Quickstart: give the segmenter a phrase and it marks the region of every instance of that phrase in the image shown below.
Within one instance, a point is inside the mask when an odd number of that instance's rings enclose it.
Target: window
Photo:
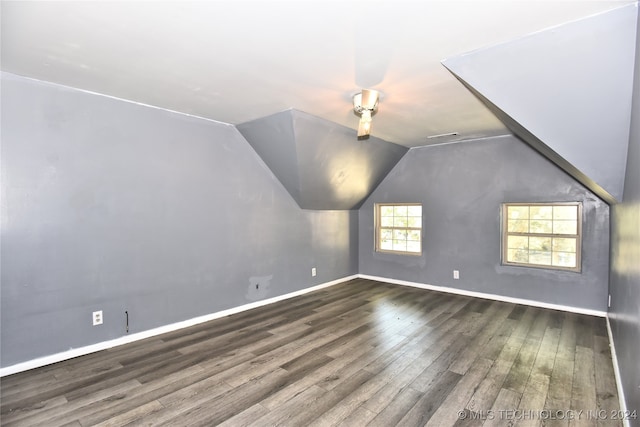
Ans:
[[[503,264],[580,271],[581,267],[581,251],[582,205],[578,203],[542,203],[532,204],[511,203],[503,204],[502,221],[503,238],[502,249]]]
[[[376,234],[376,251],[415,255],[420,255],[422,251],[422,204],[375,204]]]

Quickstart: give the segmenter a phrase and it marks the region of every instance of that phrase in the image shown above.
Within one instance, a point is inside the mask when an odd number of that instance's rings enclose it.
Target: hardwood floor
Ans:
[[[358,279],[312,293],[156,337],[11,376],[1,378],[1,425],[6,426],[93,426],[154,425],[292,426],[369,425],[373,426],[534,425],[622,425],[611,419],[610,411],[618,410],[618,399],[604,319],[588,316],[472,298]]]

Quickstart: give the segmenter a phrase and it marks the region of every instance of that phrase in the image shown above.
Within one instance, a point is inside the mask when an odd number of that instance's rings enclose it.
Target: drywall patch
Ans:
[[[271,280],[273,279],[273,275],[269,275],[267,276],[253,276],[249,278],[249,285],[247,291],[245,295],[246,299],[250,301],[256,301],[264,299],[269,295],[271,286]]]

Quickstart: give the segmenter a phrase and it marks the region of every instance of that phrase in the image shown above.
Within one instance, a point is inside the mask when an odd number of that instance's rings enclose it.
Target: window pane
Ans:
[[[420,242],[418,241],[408,241],[407,244],[407,251],[410,252],[414,252],[419,253],[421,249],[420,246]]]
[[[381,219],[381,223],[380,225],[384,227],[392,227],[393,225],[393,217],[382,217]]]
[[[421,217],[422,215],[422,206],[418,205],[417,206],[411,205],[413,206],[408,206],[408,215],[411,216]]]
[[[422,234],[421,230],[422,226],[422,205],[390,205],[376,204],[375,214],[377,215],[377,229],[376,233],[378,237],[376,244],[376,250],[405,252],[408,252],[420,254],[422,250],[421,243]]]
[[[553,251],[567,252],[576,253],[576,238],[553,238]]]
[[[576,253],[558,252],[553,252],[553,265],[556,266],[575,268],[577,266],[576,261]]]
[[[507,247],[510,249],[521,249],[528,250],[529,245],[528,240],[530,239],[526,236],[508,236]]]
[[[574,221],[566,220],[554,220],[553,227],[553,234],[577,234],[577,221],[573,220]]]
[[[421,228],[421,217],[409,217],[408,220],[408,227],[417,228]]]
[[[553,229],[552,225],[554,221],[548,220],[540,220],[532,219],[530,222],[530,233],[552,233]]]
[[[397,215],[394,219],[393,226],[396,227],[407,227],[407,217],[397,217]]]
[[[393,240],[393,250],[402,251],[406,251],[406,241],[404,240]]]
[[[405,230],[395,230],[394,228],[393,233],[393,239],[396,240],[406,240],[407,238],[407,231]]]
[[[529,231],[529,221],[525,219],[526,220],[508,220],[508,232],[512,232],[525,233]]]
[[[551,237],[535,237],[531,236],[529,239],[529,250],[532,251],[545,251],[543,252],[551,251]]]
[[[553,206],[553,220],[576,220],[577,218],[578,206]]]
[[[530,206],[530,219],[547,219],[549,220],[553,219],[553,206]]]
[[[527,206],[508,206],[507,211],[507,218],[510,219],[528,219],[529,217],[529,207]]]
[[[394,206],[394,216],[407,216],[407,206]]]
[[[392,230],[388,229],[381,229],[380,231],[380,235],[381,239],[387,240],[392,239]]]
[[[409,230],[407,235],[407,239],[411,241],[418,241],[419,243],[421,236],[421,231],[419,230]]]
[[[578,256],[581,238],[580,233],[582,219],[579,215],[581,208],[580,204],[564,204],[542,203],[529,205],[519,204],[509,205],[507,202],[504,206],[505,217],[502,225],[505,242],[502,255],[504,263],[527,264],[543,267],[556,267],[560,268],[578,270],[581,262]]]
[[[535,251],[530,251],[529,256],[529,263],[535,264],[546,265],[551,265],[551,252]]]
[[[393,206],[381,206],[380,211],[381,216],[393,216]]]
[[[524,263],[528,263],[529,258],[528,255],[528,250],[520,249],[509,249],[507,253],[508,254],[507,261],[510,262]]]

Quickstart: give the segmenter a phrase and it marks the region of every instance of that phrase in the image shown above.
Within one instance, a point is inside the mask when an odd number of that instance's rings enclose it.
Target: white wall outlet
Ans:
[[[100,311],[94,311],[92,317],[94,326],[103,324],[103,313],[100,309]]]
[[[608,306],[610,309],[611,305],[611,296],[609,293],[608,298]]]
[[[459,278],[459,271],[457,270],[453,270],[453,279],[454,279],[458,280]]]
[[[312,277],[316,277],[317,273],[316,267],[313,267],[311,270],[311,275]]]

